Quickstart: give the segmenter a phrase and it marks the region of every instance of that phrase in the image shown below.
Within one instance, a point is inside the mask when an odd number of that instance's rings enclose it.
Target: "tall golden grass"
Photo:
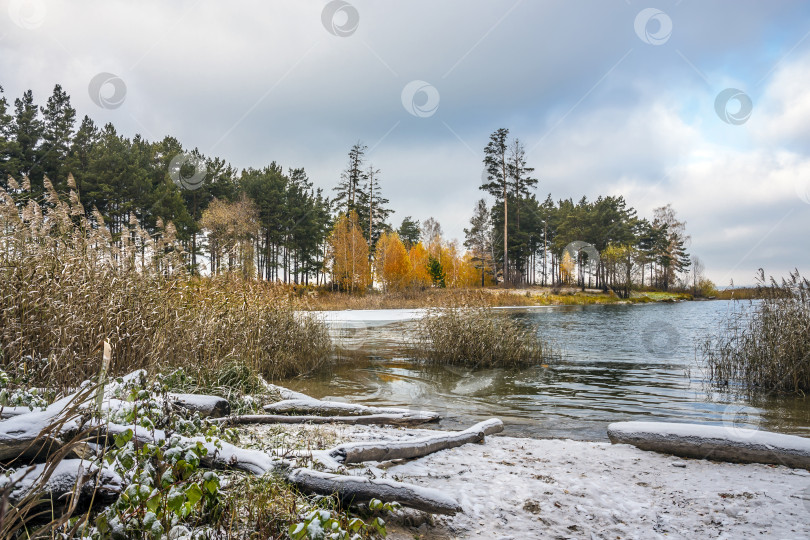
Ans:
[[[216,379],[222,371],[244,368],[272,379],[308,372],[332,356],[332,347],[326,328],[319,322],[296,313],[286,291],[266,283],[229,276],[194,278],[186,272],[181,244],[176,240],[173,225],[158,223],[158,233],[149,235],[134,216],[111,230],[96,209],[88,219],[74,189],[62,198],[45,178],[46,195],[43,201],[30,199],[25,181],[22,186],[10,180],[10,192],[0,191],[0,364],[13,367],[28,355],[45,363],[37,382],[44,386],[70,387],[98,373],[100,359],[99,346],[105,338],[113,347],[111,375],[138,369],[184,367],[196,376]]]

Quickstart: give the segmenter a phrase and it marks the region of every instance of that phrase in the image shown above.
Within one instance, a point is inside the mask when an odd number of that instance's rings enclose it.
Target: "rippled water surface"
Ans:
[[[695,351],[696,344],[718,328],[723,317],[742,305],[723,301],[602,306],[565,306],[507,309],[509,315],[536,325],[539,333],[556,346],[563,356],[548,365],[519,370],[496,369],[473,371],[458,368],[421,366],[404,356],[402,347],[413,317],[419,317],[420,311],[402,310],[336,312],[324,315],[337,341],[357,357],[354,361],[338,363],[316,376],[287,382],[288,386],[317,397],[348,400],[372,405],[392,405],[438,411],[445,417],[438,426],[455,429],[479,419],[496,416],[504,420],[510,435],[606,440],[606,427],[609,422],[632,420],[668,420],[735,425],[810,436],[810,398],[765,396],[754,399],[740,398],[710,392],[702,382],[703,370]]]

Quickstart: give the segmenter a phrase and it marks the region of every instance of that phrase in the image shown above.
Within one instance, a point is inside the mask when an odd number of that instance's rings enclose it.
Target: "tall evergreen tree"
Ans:
[[[380,185],[380,169],[375,169],[372,164],[365,172],[366,183],[359,193],[358,207],[362,207],[363,211],[360,215],[359,221],[364,230],[364,234],[369,243],[372,255],[376,244],[383,232],[390,232],[391,228],[386,222],[392,211],[388,206],[389,200],[382,196]]]
[[[519,139],[515,138],[510,145],[508,163],[509,189],[512,195],[516,198],[522,198],[530,195],[531,189],[536,187],[538,183],[537,179],[531,176],[535,169],[527,165],[525,154],[525,148]]]
[[[72,171],[65,170],[66,159],[70,151],[74,132],[76,113],[70,102],[70,98],[58,83],[54,88],[52,96],[48,100],[46,106],[40,109],[43,116],[42,127],[42,142],[38,149],[38,160],[43,174],[47,175],[57,189],[62,189],[66,188],[67,174]]]
[[[342,172],[338,186],[333,189],[337,194],[333,200],[342,211],[348,214],[352,211],[357,212],[359,217],[364,211],[360,203],[363,197],[363,187],[367,179],[364,167],[365,163],[364,158],[367,147],[360,142],[352,146],[348,154],[349,162],[346,169]]]
[[[1,85],[0,88],[0,186],[4,189],[8,189],[7,176],[13,172],[8,169],[8,163],[11,158],[13,139],[13,117],[8,111],[8,103],[7,99],[3,94],[5,93]]]
[[[504,219],[503,228],[503,277],[505,282],[509,282],[508,233],[508,197],[510,186],[509,165],[507,157],[509,129],[501,128],[491,134],[489,142],[484,150],[485,155],[484,162],[487,173],[486,181],[479,188],[494,196],[498,201],[502,202]]]
[[[92,154],[94,145],[98,144],[99,136],[99,130],[93,121],[86,115],[82,121],[71,142],[70,149],[66,158],[64,169],[69,173],[74,175],[78,189],[82,195],[85,191],[85,187],[84,183],[86,175],[90,168]]]
[[[273,162],[268,166],[260,170],[254,169],[248,169],[242,172],[240,179],[241,187],[259,208],[260,233],[258,237],[257,262],[258,275],[268,280],[279,280],[279,270],[283,252],[283,244],[286,230],[283,208],[286,197],[288,179],[284,176],[281,166]]]
[[[419,242],[421,232],[419,220],[413,220],[411,216],[405,216],[397,232],[406,249],[410,250],[412,246]]]
[[[8,173],[15,177],[28,176],[31,181],[33,195],[37,196],[43,192],[42,175],[42,169],[39,165],[37,152],[42,135],[42,121],[39,117],[39,109],[34,102],[32,90],[27,90],[21,98],[16,98],[8,165]]]
[[[465,238],[464,246],[470,251],[474,263],[481,273],[481,286],[485,286],[485,277],[490,268],[493,261],[492,244],[491,236],[492,232],[491,216],[485,200],[481,199],[477,203],[472,217],[470,221],[470,229],[464,228]]]
[[[654,209],[653,227],[660,229],[666,227],[666,232],[663,234],[657,249],[657,253],[661,267],[661,285],[666,291],[675,281],[677,273],[685,271],[690,265],[689,255],[686,250],[686,243],[691,239],[685,232],[685,223],[677,219],[676,213],[671,204]]]

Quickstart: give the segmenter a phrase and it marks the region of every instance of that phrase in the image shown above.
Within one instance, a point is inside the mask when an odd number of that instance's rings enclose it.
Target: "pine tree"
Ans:
[[[464,245],[470,251],[474,265],[480,271],[481,277],[481,286],[485,286],[485,279],[486,273],[491,271],[492,259],[492,226],[490,213],[485,200],[481,199],[477,203],[472,217],[470,221],[470,229],[464,229],[466,239]]]
[[[445,279],[446,275],[443,266],[438,258],[431,255],[429,255],[427,268],[433,285],[440,288],[446,288],[446,283]]]
[[[3,95],[4,91],[0,85],[0,188],[8,190],[7,177],[15,172],[8,169],[8,163],[11,158],[11,154],[13,141],[13,118],[8,112],[8,102],[5,96]]]
[[[520,140],[515,138],[509,148],[508,171],[511,193],[517,198],[529,195],[532,188],[536,187],[538,183],[538,179],[531,177],[535,169],[527,166],[524,146]]]
[[[504,219],[503,232],[503,275],[504,281],[509,282],[508,233],[508,198],[510,186],[509,166],[507,158],[508,145],[507,141],[509,130],[502,127],[490,135],[490,141],[484,149],[485,155],[484,162],[487,172],[487,179],[479,188],[494,196],[498,201],[502,202]]]
[[[270,165],[260,170],[254,169],[248,169],[242,172],[239,183],[241,188],[257,206],[259,210],[259,222],[261,231],[259,236],[257,250],[257,267],[259,274],[268,280],[277,280],[284,277],[278,270],[283,267],[283,253],[286,231],[284,207],[287,194],[288,178],[284,176],[282,168],[273,161]]]
[[[61,86],[57,84],[45,107],[39,108],[43,116],[42,131],[42,143],[38,149],[38,160],[43,172],[52,182],[58,190],[65,190],[68,171],[64,169],[66,159],[70,151],[73,136],[76,113],[70,102],[70,97],[63,91]]]
[[[418,220],[413,220],[411,216],[404,217],[400,226],[397,232],[400,238],[407,249],[409,249],[418,242],[421,234],[420,224]]]
[[[27,90],[22,97],[15,100],[15,108],[10,145],[9,160],[7,165],[8,173],[16,178],[28,176],[32,184],[33,195],[37,196],[43,192],[42,175],[42,169],[39,165],[37,152],[42,135],[42,121],[39,117],[39,109],[34,102],[32,90]]]
[[[661,268],[661,283],[664,290],[668,290],[669,286],[674,283],[677,273],[685,271],[690,266],[689,256],[685,247],[690,238],[685,232],[686,223],[678,220],[671,204],[654,209],[653,227],[663,231],[659,235],[659,239],[656,250]]]
[[[385,205],[389,204],[389,200],[382,196],[380,186],[380,170],[370,165],[364,173],[366,183],[358,193],[358,208],[363,208],[362,213],[358,210],[360,223],[363,228],[365,236],[373,250],[382,233],[391,231],[391,227],[386,222],[392,211]]]
[[[358,141],[350,150],[348,155],[349,159],[349,163],[346,169],[342,172],[338,186],[333,189],[337,194],[333,200],[341,210],[348,215],[352,211],[357,211],[359,216],[363,210],[361,206],[361,201],[363,197],[363,186],[367,180],[366,173],[364,169],[364,157],[367,147]]]
[[[85,178],[90,168],[91,156],[94,145],[98,143],[99,137],[99,132],[94,122],[86,115],[82,121],[71,142],[70,149],[67,156],[64,169],[75,177],[79,193],[85,194]]]

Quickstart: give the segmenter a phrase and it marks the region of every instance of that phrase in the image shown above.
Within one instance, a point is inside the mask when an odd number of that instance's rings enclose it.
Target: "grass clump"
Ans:
[[[767,282],[763,273],[760,269],[758,296],[763,299],[748,310],[739,311],[727,317],[720,335],[706,340],[701,346],[702,354],[707,366],[710,380],[719,386],[739,385],[750,390],[805,393],[810,389],[810,282],[796,271],[780,282],[772,278]]]
[[[536,328],[521,323],[487,306],[475,306],[437,309],[430,310],[416,325],[413,342],[413,354],[415,358],[426,362],[465,366],[473,368],[514,367],[542,364],[552,357],[551,346],[539,337]]]
[[[235,367],[273,379],[309,372],[331,357],[332,345],[324,324],[297,313],[287,291],[268,283],[227,275],[206,279],[188,275],[181,245],[171,223],[159,223],[157,231],[149,234],[135,217],[108,226],[97,210],[88,218],[74,190],[63,201],[46,178],[47,199],[40,202],[30,199],[25,187],[10,181],[11,192],[0,190],[0,366],[8,370],[27,356],[40,365],[32,385],[67,388],[99,372],[100,344],[107,339],[112,347],[111,375],[119,375],[142,367],[152,372],[174,367],[193,368],[196,378],[210,385],[227,374],[241,378]]]

